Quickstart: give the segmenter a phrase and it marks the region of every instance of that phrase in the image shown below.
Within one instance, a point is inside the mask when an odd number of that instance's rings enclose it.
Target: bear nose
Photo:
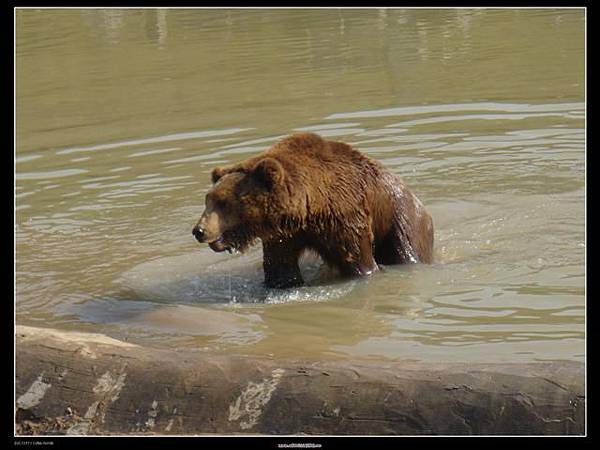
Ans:
[[[201,228],[198,226],[197,226],[193,228],[192,233],[195,238],[200,242],[204,242],[203,241],[205,235],[205,231]]]

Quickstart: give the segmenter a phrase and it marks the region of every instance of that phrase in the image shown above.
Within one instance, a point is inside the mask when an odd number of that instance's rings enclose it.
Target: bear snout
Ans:
[[[205,233],[204,229],[198,226],[195,226],[192,231],[193,236],[201,243],[203,243],[205,239]]]

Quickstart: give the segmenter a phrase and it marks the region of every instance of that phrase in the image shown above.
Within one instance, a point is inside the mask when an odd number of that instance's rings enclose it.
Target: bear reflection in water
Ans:
[[[325,140],[313,133],[302,133],[288,136],[257,156],[231,166],[214,168],[211,175],[213,186],[206,195],[205,210],[192,232],[199,242],[206,243],[216,252],[237,250],[242,252],[260,238],[263,246],[263,264],[266,286],[281,288],[302,285],[303,281],[297,261],[305,250],[313,250],[330,266],[347,277],[369,275],[378,269],[378,264],[432,263],[433,241],[433,222],[423,205],[400,178],[390,172],[378,162],[344,143]]]

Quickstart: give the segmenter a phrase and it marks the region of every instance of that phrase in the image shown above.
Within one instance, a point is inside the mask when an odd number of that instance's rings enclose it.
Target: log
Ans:
[[[584,365],[576,362],[561,362],[522,364],[434,364],[380,361],[300,361],[238,356],[210,355],[199,352],[150,348],[116,340],[103,335],[21,326],[16,326],[15,431],[16,435],[197,435],[201,434],[320,435],[581,435],[585,433]]]

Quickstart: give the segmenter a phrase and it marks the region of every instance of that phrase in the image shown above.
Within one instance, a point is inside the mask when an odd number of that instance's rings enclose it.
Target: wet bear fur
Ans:
[[[378,269],[378,264],[386,265],[422,262],[432,263],[434,234],[432,220],[423,205],[399,177],[390,172],[378,162],[345,143],[326,140],[313,133],[301,133],[288,136],[256,156],[231,166],[215,168],[211,173],[213,185],[206,197],[206,209],[193,231],[198,241],[208,243],[214,251],[235,250],[244,251],[259,239],[263,244],[265,283],[268,287],[289,287],[304,284],[297,261],[305,249],[318,253],[325,262],[346,276],[367,275]]]

